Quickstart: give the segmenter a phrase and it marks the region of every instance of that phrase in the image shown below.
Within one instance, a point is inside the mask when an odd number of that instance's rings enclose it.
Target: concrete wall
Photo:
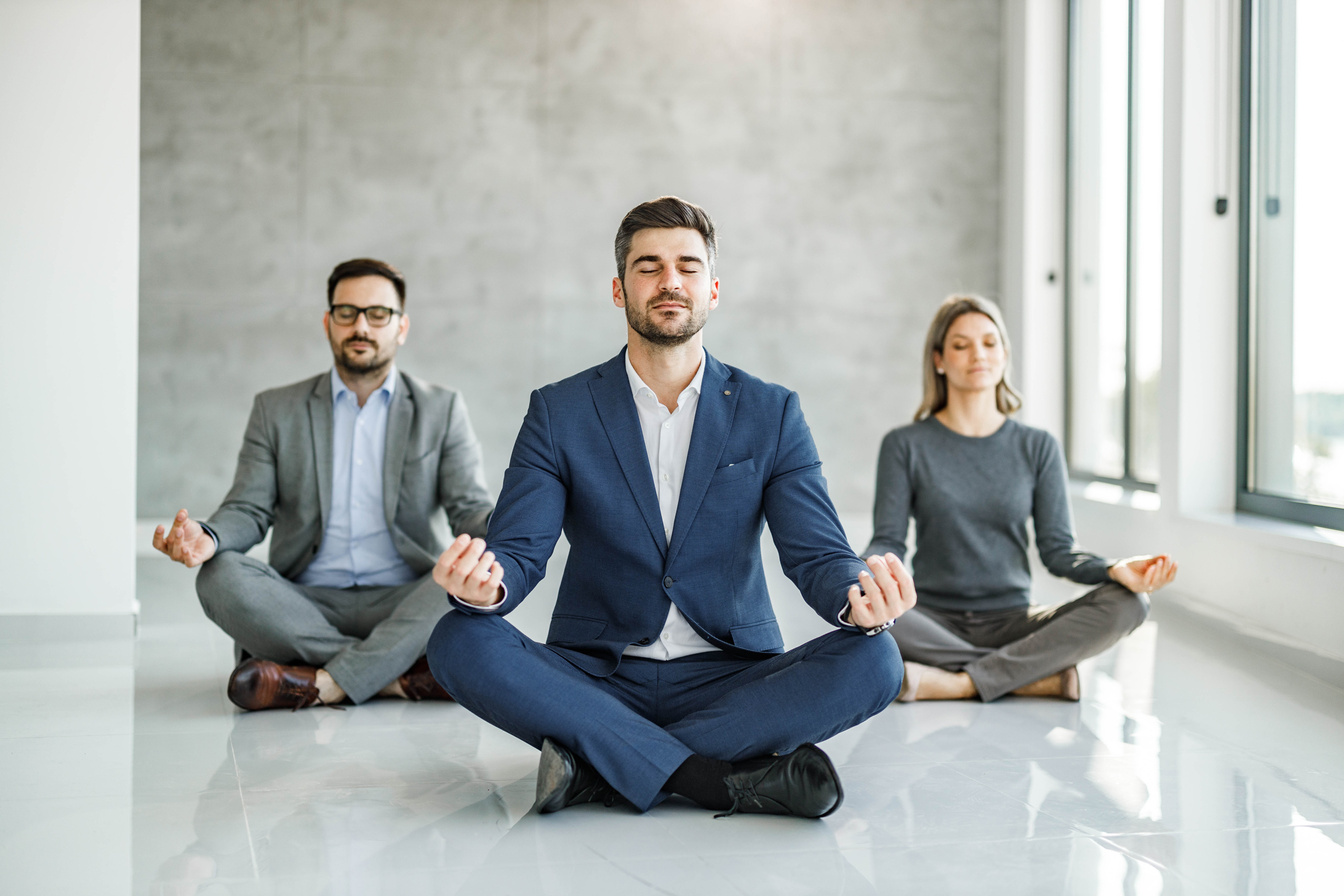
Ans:
[[[401,357],[404,369],[465,391],[485,447],[492,489],[498,486],[530,389],[610,357],[624,341],[622,316],[610,305],[611,241],[620,216],[639,201],[673,192],[706,206],[720,227],[722,304],[710,321],[706,344],[719,358],[799,390],[841,509],[868,512],[879,436],[914,412],[918,353],[932,308],[950,290],[997,292],[999,256],[999,3],[995,0],[722,0],[546,2],[542,0],[145,1],[143,5],[141,331],[138,503],[140,516],[209,512],[226,492],[252,393],[317,373],[330,363],[319,326],[325,274],[339,259],[366,254],[385,257],[407,272],[412,332]]]
[[[43,620],[68,623],[72,616],[89,617],[69,630],[92,636],[131,632],[135,606],[134,577],[137,277],[139,4],[132,0],[6,0],[0,4],[0,272],[0,314],[8,337],[6,357],[11,384],[0,393],[0,567],[0,639],[26,639],[45,635]]]

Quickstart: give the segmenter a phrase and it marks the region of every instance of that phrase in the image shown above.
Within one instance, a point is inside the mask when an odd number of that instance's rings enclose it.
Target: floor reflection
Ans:
[[[898,705],[825,745],[840,768],[848,795],[839,813],[821,823],[743,816],[722,820],[674,800],[647,814],[588,805],[543,818],[530,814],[537,753],[456,707],[384,701],[346,710],[237,714],[223,697],[230,647],[193,608],[187,579],[143,575],[144,619],[131,668],[125,652],[107,656],[97,699],[75,696],[59,705],[18,696],[0,697],[9,728],[0,734],[6,800],[0,802],[0,892],[46,892],[74,864],[59,830],[92,832],[118,818],[130,818],[129,871],[108,862],[108,887],[81,886],[79,892],[190,894],[760,893],[1107,894],[1335,894],[1344,873],[1344,703],[1338,691],[1219,640],[1185,618],[1159,611],[1136,634],[1083,668],[1085,699],[1079,704],[1011,698],[989,705],[970,702]],[[47,668],[61,659],[31,652],[0,671],[14,694],[27,693],[25,682],[87,673]],[[781,599],[787,638],[814,624]],[[115,838],[80,835],[105,847]]]

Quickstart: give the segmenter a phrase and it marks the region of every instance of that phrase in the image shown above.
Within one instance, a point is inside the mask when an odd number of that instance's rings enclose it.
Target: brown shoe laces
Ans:
[[[281,685],[278,696],[293,696],[298,698],[298,702],[291,708],[291,713],[312,706],[321,706],[345,712],[345,707],[339,705],[327,703],[320,698],[318,688],[314,685],[300,685],[294,686],[286,682]]]

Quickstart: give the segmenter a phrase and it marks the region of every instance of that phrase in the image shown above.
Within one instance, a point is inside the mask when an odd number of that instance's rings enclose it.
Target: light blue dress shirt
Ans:
[[[359,585],[395,586],[413,581],[418,577],[399,555],[388,531],[384,509],[383,471],[388,413],[397,383],[397,369],[392,366],[383,385],[370,395],[361,409],[355,394],[344,384],[334,366],[331,371],[333,471],[330,512],[319,552],[296,580],[303,585],[334,588],[347,588]]]

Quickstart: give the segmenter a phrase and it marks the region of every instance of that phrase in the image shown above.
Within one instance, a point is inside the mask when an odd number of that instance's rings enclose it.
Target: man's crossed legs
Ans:
[[[837,630],[780,655],[757,660],[731,656],[717,651],[664,662],[626,657],[610,677],[594,677],[570,663],[561,651],[529,639],[501,617],[452,612],[440,619],[428,646],[429,665],[437,679],[471,712],[541,750],[544,773],[550,752],[572,753],[582,775],[585,760],[601,779],[592,799],[607,784],[642,812],[676,791],[710,808],[773,811],[749,806],[743,790],[809,787],[780,777],[828,777],[817,765],[823,762],[835,791],[820,811],[787,811],[810,799],[805,793],[779,814],[827,814],[840,804],[839,782],[823,753],[810,745],[858,724],[885,708],[898,693],[903,672],[899,653],[892,639]],[[539,805],[549,784],[539,777]]]
[[[358,704],[380,694],[415,699],[448,699],[448,694],[434,682],[422,657],[435,621],[448,609],[443,590],[427,575],[401,586],[375,586],[341,589],[301,586],[286,579],[267,563],[227,550],[203,564],[195,584],[205,614],[235,640],[240,652],[252,657],[239,664],[229,682],[229,698],[245,709],[281,707],[294,708],[319,702],[334,703],[345,697]],[[320,693],[325,686],[321,672],[325,672],[335,689]]]

